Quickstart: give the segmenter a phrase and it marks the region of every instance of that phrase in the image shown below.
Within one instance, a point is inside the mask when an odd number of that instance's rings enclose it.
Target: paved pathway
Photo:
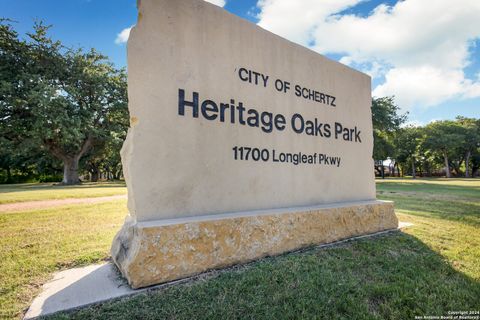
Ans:
[[[98,197],[86,198],[74,198],[51,200],[44,200],[36,201],[20,202],[12,203],[0,204],[0,213],[9,212],[31,210],[48,208],[55,207],[72,204],[89,204],[106,202],[119,199],[126,199],[128,195],[115,195],[113,196]]]

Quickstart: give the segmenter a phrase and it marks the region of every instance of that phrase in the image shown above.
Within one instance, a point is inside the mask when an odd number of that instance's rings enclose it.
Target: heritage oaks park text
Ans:
[[[230,99],[230,102],[224,102],[218,103],[209,99],[200,99],[200,95],[197,91],[187,95],[185,90],[180,88],[178,91],[178,115],[185,116],[186,114],[198,119],[200,114],[208,121],[230,122],[232,124],[246,125],[255,128],[259,128],[266,133],[270,133],[275,130],[282,131],[288,126],[296,133],[327,138],[343,139],[344,141],[348,141],[361,143],[361,132],[357,127],[351,128],[345,126],[339,122],[332,124],[323,122],[317,118],[311,119],[305,119],[305,117],[298,113],[293,114],[287,123],[287,119],[282,113],[275,114],[271,112],[265,111],[260,112],[253,108],[246,108],[242,102],[235,103],[235,99]],[[331,107],[336,107],[336,97],[320,92],[316,90],[303,87],[299,85],[291,85],[291,83],[280,79],[276,79],[273,85],[277,92],[288,93],[291,87],[296,97],[316,102]],[[269,82],[270,76],[244,68],[239,68],[237,73],[240,80],[255,85],[266,88]],[[187,113],[187,108],[191,109]]]
[[[178,115],[184,116],[189,115],[195,118],[199,118],[200,113],[207,120],[213,121],[236,123],[255,128],[259,128],[266,133],[270,133],[275,130],[282,131],[288,126],[297,134],[303,134],[328,138],[342,139],[348,141],[361,143],[361,132],[357,127],[349,128],[338,122],[333,124],[321,122],[318,118],[310,119],[305,119],[301,114],[297,113],[293,114],[287,124],[286,118],[282,113],[275,114],[271,112],[265,111],[260,112],[253,108],[245,108],[242,102],[235,103],[235,99],[230,99],[230,102],[217,103],[209,99],[201,100],[199,92],[193,92],[187,99],[185,89],[179,89],[178,94]]]

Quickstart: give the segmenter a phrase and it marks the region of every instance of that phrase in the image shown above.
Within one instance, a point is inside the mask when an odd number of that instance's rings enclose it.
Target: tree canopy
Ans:
[[[3,20],[0,26],[0,130],[3,138],[1,144],[15,148],[30,145],[45,151],[63,163],[63,184],[79,183],[79,161],[93,149],[94,145],[108,145],[108,141],[125,135],[128,122],[126,72],[122,69],[117,69],[109,62],[107,57],[93,50],[74,49],[63,46],[60,41],[54,41],[48,35],[49,26],[38,23],[34,25],[34,31],[22,40],[9,21]]]
[[[372,99],[372,108],[371,106],[372,114],[373,134],[374,142],[373,157],[377,162],[375,168],[384,178],[384,173],[383,160],[386,160],[390,155],[394,153],[393,135],[407,119],[407,114],[399,115],[399,108],[394,101],[394,97],[382,97]]]
[[[107,57],[92,49],[88,50],[69,48],[49,36],[50,27],[41,23],[35,23],[31,32],[22,37],[16,32],[12,21],[0,19],[0,182],[13,182],[13,172],[28,175],[56,177],[62,170],[63,183],[68,184],[78,183],[80,173],[87,174],[92,181],[96,181],[101,173],[106,173],[109,178],[118,179],[122,171],[119,152],[127,131],[129,119],[128,113],[126,71],[114,67]],[[422,127],[405,126],[408,114],[402,114],[393,97],[372,98],[372,115],[374,144],[373,155],[376,171],[384,177],[384,160],[389,159],[398,173],[411,172],[412,176],[444,172],[448,178],[453,175],[469,177],[476,176],[480,168],[480,119],[458,117],[454,120],[435,121]]]
[[[422,174],[432,175],[432,170],[439,171],[444,171],[446,177],[451,177],[452,175],[470,177],[478,173],[480,158],[480,119],[458,117],[454,120],[435,121],[421,127],[409,126],[404,126],[407,119],[408,114],[400,114],[400,108],[395,104],[393,96],[372,99],[372,115],[374,142],[373,156],[376,161],[376,171],[383,176],[383,160],[390,159],[392,164],[405,172],[409,166],[412,177],[416,177],[417,169]],[[396,170],[392,167],[391,171]]]

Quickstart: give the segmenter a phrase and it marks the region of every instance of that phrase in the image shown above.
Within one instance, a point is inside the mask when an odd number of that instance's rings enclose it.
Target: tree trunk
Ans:
[[[465,161],[465,176],[466,178],[470,178],[470,173],[469,168],[471,152],[470,149],[468,152],[467,150]]]
[[[87,138],[84,141],[78,153],[74,155],[70,155],[66,154],[64,150],[56,145],[55,141],[51,140],[44,140],[44,144],[52,155],[63,161],[64,167],[64,175],[62,183],[67,185],[80,183],[78,172],[79,162],[80,158],[92,147],[93,140],[93,136],[89,134]]]
[[[451,170],[455,172],[455,176],[460,176],[461,173],[460,168],[463,162],[463,160],[457,162],[456,161],[452,161],[451,166]]]
[[[432,173],[431,172],[431,167],[428,161],[426,163],[425,161],[424,168],[426,172],[426,175],[427,177],[431,177]]]
[[[120,180],[121,171],[123,170],[119,169],[115,171],[114,175],[114,179],[116,180]]]
[[[96,167],[90,170],[91,176],[91,182],[97,182],[99,178],[99,171],[98,167]]]
[[[473,179],[476,175],[479,168],[478,166],[473,165],[472,168],[472,173],[471,175]]]
[[[67,157],[69,158],[65,158],[63,162],[64,166],[64,174],[62,182],[62,184],[69,185],[75,184],[79,184],[80,182],[78,172],[79,157]]]
[[[416,172],[415,161],[415,157],[412,157],[412,179],[416,179]]]
[[[5,182],[9,183],[13,181],[10,180],[12,180],[11,171],[10,167],[8,167],[6,168],[7,174],[7,181]]]
[[[382,179],[385,179],[385,173],[383,161],[382,159],[381,174]]]
[[[446,178],[451,178],[449,162],[448,161],[448,157],[445,151],[444,153],[445,166],[446,172]]]

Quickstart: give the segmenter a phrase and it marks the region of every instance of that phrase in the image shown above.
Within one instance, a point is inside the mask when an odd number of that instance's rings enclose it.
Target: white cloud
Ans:
[[[358,0],[297,0],[293,1],[289,0],[259,0],[257,4],[260,10],[259,17],[259,26],[285,37],[292,41],[306,45],[313,39],[311,34],[315,27],[319,22],[323,21],[334,12],[340,11],[361,1]]]
[[[404,128],[407,127],[421,127],[425,125],[425,123],[421,121],[415,120],[410,120],[405,123],[404,123],[400,126]]]
[[[462,94],[466,93],[465,90],[472,84],[465,80],[463,72],[455,69],[441,68],[425,65],[427,66],[401,67],[396,67],[389,70],[385,76],[386,80],[385,83],[378,86],[373,90],[373,95],[377,97],[395,95],[397,104],[407,107],[416,105],[421,106],[433,106],[454,97],[460,98]]]
[[[423,0],[411,0],[399,1],[393,6],[379,5],[367,16],[363,17],[350,14],[339,14],[345,10],[353,7],[365,0],[296,0],[259,0],[259,25],[298,43],[308,46],[321,53],[334,53],[344,55],[341,62],[360,69],[379,79],[385,79],[384,83],[375,88],[374,95],[395,95],[400,106],[407,109],[416,106],[428,106],[435,105],[452,98],[467,98],[480,97],[480,79],[467,79],[463,70],[469,63],[471,58],[472,40],[480,38],[480,0],[461,0],[454,3],[450,0],[427,1]]]
[[[116,38],[115,41],[116,44],[122,44],[127,42],[130,34],[130,32],[133,26],[123,29],[120,33],[118,33]]]
[[[218,6],[223,7],[225,6],[226,2],[225,0],[206,0],[204,1],[209,2]]]

